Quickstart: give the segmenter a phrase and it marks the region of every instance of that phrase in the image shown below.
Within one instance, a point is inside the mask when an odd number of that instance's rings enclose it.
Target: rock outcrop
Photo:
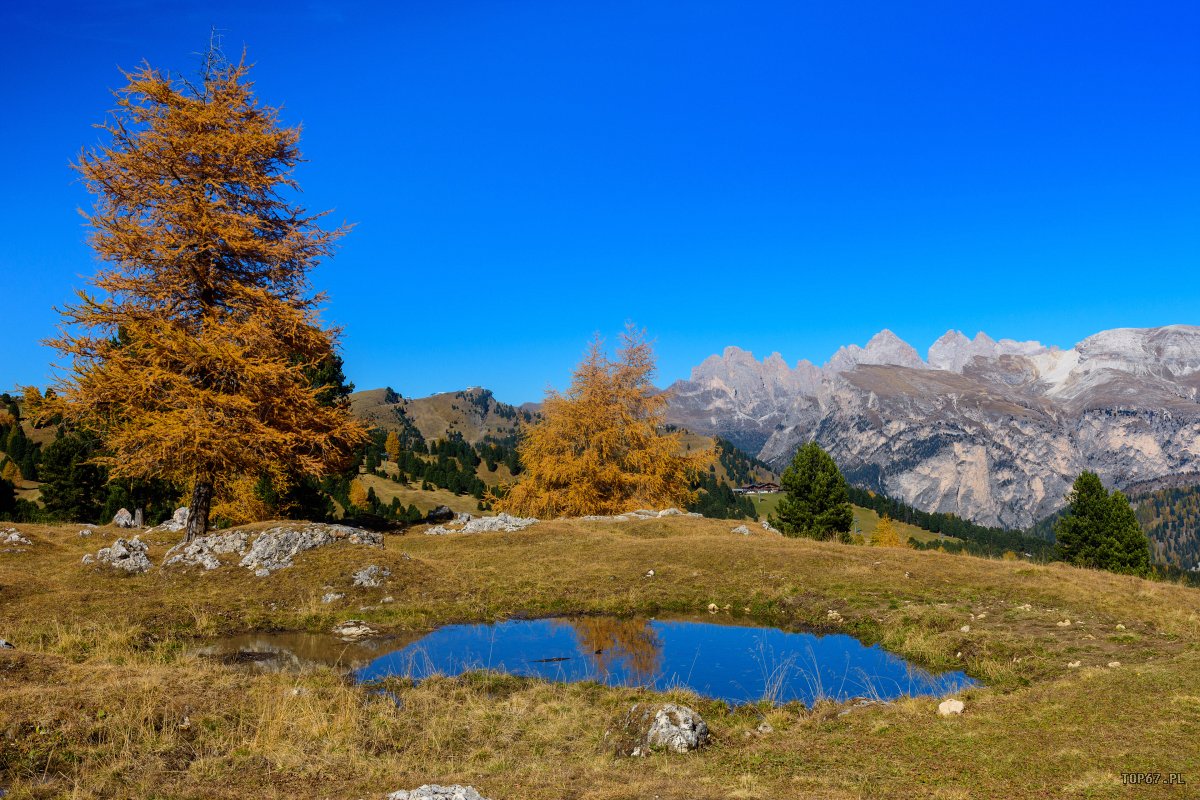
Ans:
[[[151,569],[153,565],[148,556],[148,546],[136,536],[129,540],[118,538],[111,546],[100,549],[93,558],[89,555],[84,557],[84,563],[102,563],[115,569],[134,574],[143,573]]]
[[[429,535],[441,535],[459,533],[468,534],[486,532],[511,532],[518,531],[537,523],[538,519],[517,517],[504,513],[496,516],[473,518],[469,515],[464,515],[466,519],[456,518],[455,522],[445,525],[438,525],[428,529],[424,532]]]
[[[164,566],[198,566],[208,570],[219,568],[223,563],[220,557],[224,555],[240,556],[239,565],[252,570],[261,577],[291,565],[295,556],[300,552],[342,541],[357,545],[383,546],[383,534],[347,526],[318,523],[296,523],[267,529],[256,534],[243,531],[210,534],[175,546],[164,556]]]
[[[734,347],[694,368],[691,379],[672,386],[668,419],[699,433],[723,436],[782,470],[800,444],[814,439],[829,451],[853,483],[884,492],[924,510],[950,512],[983,524],[1022,528],[1060,508],[1074,478],[1083,470],[1095,470],[1108,485],[1119,486],[1196,469],[1200,461],[1200,327],[1178,326],[1148,329],[1120,329],[1095,334],[1066,351],[1034,342],[996,341],[981,333],[972,340],[952,330],[932,345],[926,362],[909,346],[885,330],[863,347],[844,347],[820,370],[805,361],[790,371],[776,355],[761,363]]]
[[[390,569],[382,568],[376,565],[370,565],[355,572],[352,577],[354,587],[376,588],[382,586],[384,579],[391,575]]]
[[[638,703],[633,706],[621,722],[611,740],[614,751],[619,755],[645,756],[658,749],[676,753],[685,753],[702,747],[708,742],[709,734],[707,723],[693,709],[672,703],[656,704],[646,704]],[[611,731],[605,737],[610,738]]]
[[[488,800],[482,797],[477,790],[470,786],[454,785],[445,786],[430,784],[411,790],[402,790],[388,794],[386,800]]]

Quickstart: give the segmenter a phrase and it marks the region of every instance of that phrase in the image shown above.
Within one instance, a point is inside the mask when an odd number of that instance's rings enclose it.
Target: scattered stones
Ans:
[[[119,538],[110,546],[99,550],[95,556],[95,561],[109,565],[113,568],[136,574],[144,573],[153,566],[147,555],[148,546],[136,536],[129,540]],[[92,563],[85,557],[84,563]]]
[[[1032,610],[1032,605],[1027,603],[1015,607],[1017,610],[1028,611]]]
[[[126,508],[121,508],[114,516],[112,523],[116,527],[124,529],[133,528],[134,524],[133,516]]]
[[[621,722],[614,746],[617,755],[645,756],[657,749],[675,753],[683,753],[700,748],[708,742],[709,736],[708,726],[698,713],[690,708],[672,703],[654,705],[637,703],[633,706]]]
[[[82,538],[89,537],[94,533],[93,529],[89,528],[85,528],[78,531],[78,537]]]
[[[266,530],[259,534],[239,563],[243,567],[254,570],[256,576],[263,577],[277,570],[291,566],[293,558],[300,552],[341,541],[362,545],[383,546],[383,534],[347,526],[318,523],[310,523],[302,527],[290,527],[282,526]]]
[[[960,632],[965,633],[969,633],[971,629],[970,625],[964,625],[960,627]]]
[[[224,534],[212,534],[196,538],[192,541],[178,544],[170,549],[164,557],[163,566],[201,566],[208,571],[221,567],[220,555],[233,554],[241,555],[245,553],[249,543],[249,534],[243,531]]]
[[[370,628],[362,620],[352,619],[341,622],[332,629],[332,632],[344,640],[350,641],[363,638],[371,635],[375,633],[374,629]]]
[[[1075,661],[1068,662],[1067,667],[1072,669],[1081,667],[1081,661],[1077,660]]]
[[[344,594],[331,592],[322,595],[322,604],[329,604],[335,602],[344,598]]]
[[[833,609],[827,610],[827,619],[833,621],[842,621],[842,616],[839,611]]]
[[[411,790],[402,790],[388,794],[386,800],[488,800],[481,796],[477,790],[469,786],[455,785],[445,786],[430,784]]]
[[[390,570],[376,565],[370,565],[353,573],[353,585],[357,587],[376,588],[382,585],[383,579],[391,575]]]
[[[455,533],[510,532],[518,531],[537,523],[538,519],[517,517],[504,513],[491,517],[473,518],[457,527],[448,527],[444,525],[437,525],[426,530],[426,535],[442,535]],[[457,525],[461,523],[450,523]]]
[[[748,527],[744,525],[739,525],[734,528],[730,532],[734,534],[750,535],[750,531]]]
[[[1065,619],[1056,623],[1057,626],[1063,628],[1070,627],[1072,623],[1070,619]]]
[[[940,703],[937,710],[939,715],[945,717],[962,714],[966,705],[960,700],[954,699],[947,699]]]
[[[32,544],[31,540],[21,535],[17,529],[13,528],[8,528],[0,531],[0,544],[5,545],[27,546]]]

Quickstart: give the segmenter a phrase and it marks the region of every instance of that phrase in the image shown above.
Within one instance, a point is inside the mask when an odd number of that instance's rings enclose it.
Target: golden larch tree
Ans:
[[[871,543],[876,546],[893,547],[900,547],[905,543],[901,539],[895,527],[893,520],[885,513],[879,519],[872,537]]]
[[[390,460],[394,463],[398,461],[401,450],[401,445],[398,433],[394,430],[390,430],[387,435],[385,442],[384,449],[388,455]]]
[[[518,449],[524,469],[523,479],[494,504],[501,511],[542,518],[618,513],[644,508],[683,507],[696,498],[689,486],[697,471],[705,467],[712,456],[706,453],[685,454],[679,435],[663,433],[666,396],[656,391],[651,382],[655,367],[652,348],[643,332],[629,326],[623,335],[616,362],[608,358],[599,339],[594,340],[565,393],[548,391],[539,422],[523,430]]]
[[[245,59],[235,65],[210,48],[197,84],[143,65],[115,95],[116,109],[102,128],[108,141],[83,153],[75,166],[97,201],[90,214],[91,242],[101,264],[90,292],[79,292],[78,302],[62,309],[63,332],[52,342],[71,362],[60,378],[55,406],[67,423],[94,430],[104,441],[110,478],[164,478],[191,490],[188,540],[206,531],[215,487],[264,472],[317,477],[345,467],[354,448],[366,440],[366,432],[349,414],[348,405],[313,378],[335,357],[336,331],[322,327],[315,312],[324,296],[311,293],[306,274],[345,231],[321,229],[318,219],[284,197],[298,188],[291,174],[299,160],[299,129],[281,126],[276,109],[258,104],[252,93]]]

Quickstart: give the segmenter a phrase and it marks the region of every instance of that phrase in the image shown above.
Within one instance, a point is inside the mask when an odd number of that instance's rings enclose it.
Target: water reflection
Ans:
[[[456,675],[469,670],[486,669],[559,681],[593,680],[612,686],[646,686],[660,691],[679,686],[736,704],[765,700],[778,703],[799,700],[809,705],[822,698],[842,700],[863,697],[887,701],[905,695],[944,695],[974,683],[961,672],[932,674],[877,646],[867,646],[850,636],[792,633],[777,629],[694,622],[588,617],[445,626],[354,671],[361,682],[399,675],[417,680],[437,674]]]

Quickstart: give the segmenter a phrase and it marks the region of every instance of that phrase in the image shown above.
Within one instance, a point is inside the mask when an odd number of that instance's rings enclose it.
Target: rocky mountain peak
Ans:
[[[914,348],[888,329],[884,329],[870,339],[865,348],[853,344],[840,348],[825,366],[826,371],[833,373],[846,372],[859,365],[887,365],[921,369],[929,367]]]

